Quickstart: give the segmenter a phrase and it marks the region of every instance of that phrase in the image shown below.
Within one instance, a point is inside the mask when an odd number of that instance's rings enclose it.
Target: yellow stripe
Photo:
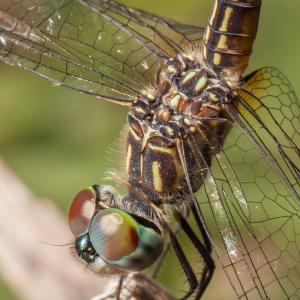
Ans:
[[[227,49],[227,41],[228,39],[226,35],[221,35],[217,45],[217,49]]]
[[[206,60],[208,57],[208,51],[206,46],[204,44],[203,49],[203,55]]]
[[[224,17],[221,27],[220,26],[219,31],[227,32],[228,30],[229,23],[232,15],[233,13],[233,8],[231,7],[227,7],[225,11]]]
[[[158,162],[159,161],[153,161],[152,165],[152,169],[153,185],[156,192],[163,192],[163,184],[162,179],[160,173],[160,166]]]
[[[134,138],[135,140],[140,141],[141,139],[135,132],[131,127],[129,128],[130,132]]]
[[[210,25],[211,25],[213,24],[217,14],[218,5],[218,1],[216,0],[215,1],[215,2],[213,10],[209,21]]]
[[[174,131],[171,127],[167,126],[165,126],[166,129],[169,136],[174,136]]]
[[[128,174],[129,172],[130,164],[132,156],[132,148],[131,144],[129,144],[127,149],[126,160],[126,168]]]
[[[219,53],[215,53],[213,58],[213,62],[215,65],[219,65],[221,62],[221,55]]]
[[[188,73],[181,82],[181,84],[185,84],[195,77],[197,73],[196,71],[192,71]]]
[[[144,114],[145,112],[145,110],[143,108],[139,107],[135,107],[134,110],[138,113]]]
[[[211,35],[211,31],[210,27],[207,27],[203,38],[204,42],[207,44],[208,41]]]
[[[196,93],[197,92],[203,91],[202,90],[205,86],[207,82],[207,77],[205,76],[203,76],[199,78],[196,84],[194,90],[195,88]]]
[[[177,95],[174,96],[170,101],[170,103],[169,101],[171,107],[177,109],[177,107],[178,107],[181,96],[177,94]]]
[[[155,145],[148,144],[148,145],[150,149],[155,151],[159,151],[163,153],[166,153],[174,157],[175,152],[176,153],[174,148],[168,148],[157,146],[153,146]]]

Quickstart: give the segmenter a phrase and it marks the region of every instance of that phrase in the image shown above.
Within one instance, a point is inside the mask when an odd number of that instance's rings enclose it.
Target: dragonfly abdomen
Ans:
[[[229,1],[221,0],[215,2],[215,5],[210,17],[203,41],[203,55],[205,63],[211,66],[216,72],[221,73],[230,80],[234,80],[240,77],[243,72],[247,67],[257,31],[261,2],[261,0],[227,0]]]

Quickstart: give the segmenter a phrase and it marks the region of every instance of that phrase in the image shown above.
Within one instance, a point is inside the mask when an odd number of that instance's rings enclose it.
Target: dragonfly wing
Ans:
[[[103,3],[107,3],[106,12],[115,20],[116,15],[118,15],[117,19],[130,30],[134,32],[142,38],[147,40],[147,42],[152,49],[157,49],[163,55],[170,57],[174,56],[179,52],[183,52],[194,47],[199,47],[204,32],[204,28],[183,24],[146,12],[142,10],[129,8],[114,1],[106,0],[107,1],[91,0],[81,0],[86,4],[98,11],[103,11]]]
[[[144,90],[156,84],[157,75],[169,56],[174,55],[181,49],[176,43],[181,39],[180,45],[186,47],[192,44],[192,27],[179,30],[180,25],[166,21],[156,16],[147,14],[141,11],[130,9],[111,1],[38,0],[33,2],[24,0],[13,1],[5,0],[0,2],[0,58],[8,63],[19,66],[42,76],[48,79],[57,85],[63,85],[79,91],[123,104],[128,105]],[[199,39],[203,31],[199,30]]]
[[[297,299],[300,295],[300,261],[299,257],[300,247],[300,204],[278,174],[271,167],[268,161],[248,135],[235,123],[227,136],[221,150],[213,156],[212,164],[207,173],[203,187],[197,194],[202,214],[221,263],[239,299]]]
[[[254,72],[245,78],[245,82],[239,92],[239,100],[235,104],[241,120],[250,130],[257,143],[265,150],[269,157],[273,157],[283,179],[289,184],[300,201],[300,106],[293,89],[287,78],[277,68],[267,67]]]
[[[206,224],[209,229],[221,262],[237,294],[240,299],[298,299],[300,295],[300,239],[299,154],[300,140],[299,105],[289,82],[281,72],[273,68],[264,68],[246,77],[236,101],[228,105],[227,110],[234,122],[223,144],[220,143],[210,165],[207,163],[207,176],[204,180],[204,187],[197,195]]]

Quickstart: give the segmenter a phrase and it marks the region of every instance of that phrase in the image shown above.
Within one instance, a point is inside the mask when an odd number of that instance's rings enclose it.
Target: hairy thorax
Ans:
[[[183,166],[185,163],[194,192],[198,190],[205,177],[205,173],[211,162],[212,155],[222,143],[227,131],[225,122],[228,118],[223,109],[223,105],[230,102],[234,97],[233,93],[226,82],[217,77],[215,73],[188,56],[177,55],[169,60],[167,68],[161,71],[158,77],[158,87],[156,93],[149,93],[140,97],[134,104],[128,116],[129,128],[126,147],[128,180],[133,189],[139,192],[147,194],[148,199],[156,203],[163,202],[173,203],[180,202],[186,190],[186,178]],[[178,141],[183,141],[184,153],[184,162],[178,151]]]

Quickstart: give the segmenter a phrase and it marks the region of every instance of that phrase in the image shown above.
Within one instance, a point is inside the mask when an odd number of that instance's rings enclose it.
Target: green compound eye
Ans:
[[[127,271],[139,271],[151,265],[161,254],[164,248],[164,244],[162,236],[152,228],[141,225],[130,215],[123,211],[115,208],[109,208],[98,212],[94,216],[91,221],[89,229],[89,235],[91,243],[99,256],[107,263],[119,269]]]

